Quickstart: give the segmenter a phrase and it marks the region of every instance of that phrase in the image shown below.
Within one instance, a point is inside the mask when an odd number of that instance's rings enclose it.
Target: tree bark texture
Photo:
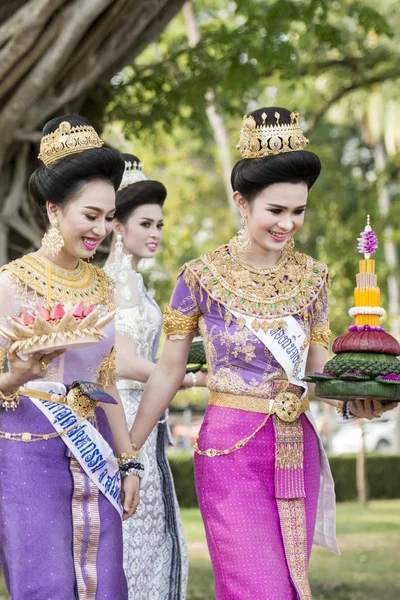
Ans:
[[[233,166],[230,151],[230,141],[229,136],[222,113],[218,106],[213,90],[209,89],[206,95],[207,105],[206,113],[209,123],[213,131],[214,139],[217,146],[222,168],[223,181],[228,205],[235,217],[239,226],[239,213],[232,199],[231,172]],[[193,6],[190,0],[184,4],[182,11],[185,23],[189,45],[194,48],[200,41],[200,31]]]
[[[58,114],[78,112],[85,103],[86,114],[90,119],[90,106],[85,102],[94,86],[102,82],[107,82],[123,68],[131,63],[147,44],[155,40],[183,5],[184,0],[27,0],[14,0],[7,3],[8,8],[0,6],[0,241],[0,265],[24,251],[37,247],[44,227],[35,217],[27,196],[27,185],[30,174],[39,164],[36,159],[41,130],[45,122]]]

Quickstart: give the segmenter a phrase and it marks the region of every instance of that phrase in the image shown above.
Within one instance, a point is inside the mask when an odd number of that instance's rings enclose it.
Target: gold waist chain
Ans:
[[[199,455],[211,457],[226,455],[238,450],[244,447],[266,424],[271,415],[275,415],[281,420],[285,422],[294,422],[304,412],[309,408],[308,395],[301,399],[293,393],[289,392],[281,392],[277,394],[276,398],[270,401],[252,396],[248,395],[239,395],[210,391],[209,405],[248,411],[249,412],[260,413],[266,415],[261,424],[248,436],[235,443],[232,447],[225,449],[219,449],[211,448],[204,450],[200,450],[198,446],[197,439],[194,445],[194,451]]]
[[[225,449],[219,449],[211,448],[204,450],[200,450],[198,446],[197,439],[194,445],[194,450],[198,455],[212,457],[226,455],[236,451],[244,447],[266,424],[270,416],[273,414],[281,420],[285,422],[294,422],[304,412],[309,409],[309,401],[307,395],[301,399],[293,393],[286,391],[290,384],[288,379],[285,389],[278,393],[272,400],[261,399],[248,395],[238,395],[213,391],[210,391],[209,405],[211,405],[248,411],[267,415],[262,422],[253,433],[235,443],[232,447]],[[302,359],[304,353],[308,345],[308,341],[306,337],[302,345],[298,358],[294,366],[294,373]],[[309,314],[305,313],[304,317],[306,322]]]
[[[62,396],[28,388],[21,388],[17,391],[19,396],[25,396],[35,398],[41,400],[46,400],[60,404],[65,404],[69,406],[73,409],[76,415],[85,418],[92,417],[97,403],[83,393],[79,388],[71,389],[66,396]],[[0,431],[0,439],[27,443],[31,442],[44,441],[67,435],[71,431],[81,424],[80,419],[77,423],[59,432],[40,434],[27,432],[15,433]]]

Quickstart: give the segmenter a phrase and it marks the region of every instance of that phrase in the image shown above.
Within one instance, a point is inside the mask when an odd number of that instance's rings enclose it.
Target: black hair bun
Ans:
[[[115,218],[124,224],[132,213],[135,210],[140,206],[146,204],[157,204],[161,207],[163,207],[167,194],[165,186],[160,182],[152,180],[144,180],[132,184],[117,192],[116,203],[116,209]]]

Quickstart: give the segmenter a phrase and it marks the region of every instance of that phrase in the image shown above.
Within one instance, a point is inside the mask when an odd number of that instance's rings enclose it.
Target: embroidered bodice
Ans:
[[[137,356],[146,360],[154,361],[158,346],[161,329],[162,316],[159,307],[146,289],[141,274],[131,270],[124,283],[117,283],[117,292],[115,300],[117,305],[115,324],[117,333],[129,337],[135,344]],[[128,388],[143,389],[144,384],[140,382],[118,379],[118,388]],[[109,276],[118,282],[117,266],[113,264],[107,264],[104,269]]]
[[[284,371],[273,355],[253,332],[245,326],[245,320],[241,315],[251,316],[253,330],[273,328],[277,331],[286,326],[283,317],[291,316],[296,320],[305,333],[310,343],[327,345],[330,336],[327,309],[327,269],[325,265],[304,254],[291,252],[282,255],[277,264],[267,269],[260,270],[244,263],[236,255],[234,245],[227,244],[186,264],[181,271],[170,303],[164,314],[164,328],[167,336],[180,337],[199,329],[204,341],[208,367],[208,388],[215,391],[269,397],[272,392],[287,386],[287,379]]]
[[[135,306],[128,308],[117,308],[116,321],[116,331],[129,336],[135,341],[137,350],[136,355],[147,360],[154,360],[156,351],[155,342],[158,341],[161,325],[161,312],[158,306],[154,300],[148,293],[145,287],[141,274],[136,273],[137,282],[138,302]]]
[[[105,313],[112,309],[113,284],[99,268],[81,261],[76,269],[63,269],[35,254],[31,254],[5,265],[0,271],[0,323],[6,325],[12,316],[19,316],[23,310],[32,311],[36,305],[48,305],[48,294],[52,302],[59,302],[72,306],[83,299],[85,305],[93,304]],[[54,360],[42,378],[51,381],[60,381],[70,385],[76,379],[101,383],[106,386],[112,383],[114,366],[112,349],[115,335],[114,323],[110,322],[103,330],[108,337],[87,348],[70,348],[60,357]],[[0,336],[0,363],[4,360],[9,341]],[[49,269],[51,270],[49,285]]]

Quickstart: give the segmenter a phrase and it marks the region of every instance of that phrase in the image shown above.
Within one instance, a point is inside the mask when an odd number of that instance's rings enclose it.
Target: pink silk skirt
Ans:
[[[277,444],[276,428],[272,417],[246,446],[230,454],[213,457],[195,455],[195,478],[198,500],[205,527],[208,546],[214,571],[216,600],[309,600],[311,596],[307,572],[316,518],[320,481],[320,463],[318,441],[312,426],[305,415],[301,415],[299,428],[303,438],[301,475],[303,482],[300,493],[293,492],[293,499],[279,491],[282,486],[278,481],[275,460]],[[251,434],[263,420],[264,415],[240,410],[209,405],[200,433],[198,444],[201,451],[209,448],[224,449],[233,446],[238,440]],[[294,479],[296,470],[288,468],[284,474],[289,481]],[[288,490],[298,489],[289,483]]]

